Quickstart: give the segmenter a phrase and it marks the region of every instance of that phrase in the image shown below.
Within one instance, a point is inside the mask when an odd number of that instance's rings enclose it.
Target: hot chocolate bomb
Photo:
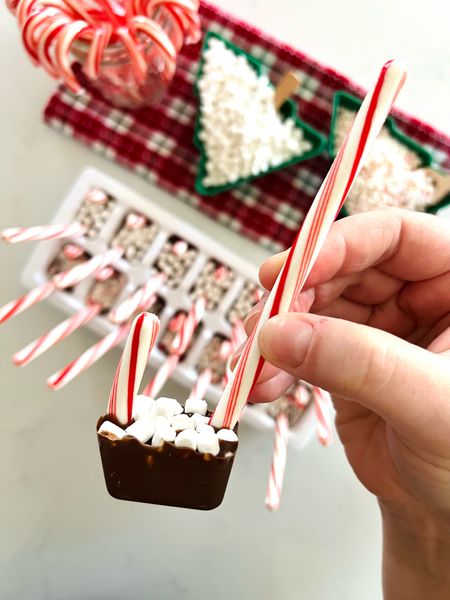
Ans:
[[[107,490],[112,496],[119,499],[205,510],[213,509],[222,503],[238,444],[236,432],[228,429],[216,430],[208,424],[210,415],[205,400],[187,400],[183,408],[175,399],[167,398],[152,399],[146,396],[136,395],[151,350],[155,342],[159,327],[159,320],[153,315],[143,313],[135,319],[115,377],[108,406],[108,414],[100,418],[97,424],[97,434]]]

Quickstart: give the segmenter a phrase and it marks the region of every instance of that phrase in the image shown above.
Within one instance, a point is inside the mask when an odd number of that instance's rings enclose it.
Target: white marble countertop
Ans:
[[[299,598],[319,600],[375,600],[380,598],[380,529],[376,503],[355,480],[338,442],[328,451],[314,443],[303,453],[290,452],[282,507],[277,514],[266,513],[263,502],[273,440],[263,433],[243,427],[241,446],[224,504],[216,512],[204,513],[118,502],[107,496],[102,479],[94,427],[103,408],[118,355],[111,355],[56,396],[44,387],[45,376],[80,353],[95,337],[82,331],[23,370],[12,367],[11,353],[56,323],[61,317],[44,303],[0,328],[0,383],[3,412],[0,427],[0,479],[3,485],[0,505],[0,598],[4,600],[79,600],[83,599],[220,600],[293,600]],[[410,66],[410,80],[399,105],[450,133],[448,66],[449,53],[447,25],[450,18],[450,5],[444,0],[433,0],[425,10],[419,0],[394,3],[388,0],[349,0],[339,3],[326,0],[306,4],[291,0],[276,4],[269,0],[228,0],[221,5],[367,84],[375,68],[387,57],[401,54]],[[0,118],[0,178],[2,189],[1,226],[46,222],[75,176],[87,164],[95,165],[137,189],[165,202],[165,206],[229,244],[231,234],[128,172],[96,156],[75,143],[46,128],[41,122],[41,110],[54,85],[40,70],[33,69],[23,53],[13,18],[1,7],[0,28],[0,71],[2,112]],[[23,247],[0,247],[1,288],[0,304],[22,292],[18,276],[30,249]],[[233,239],[234,246],[258,263],[265,253],[243,240]],[[172,384],[167,391],[181,397],[185,394]]]

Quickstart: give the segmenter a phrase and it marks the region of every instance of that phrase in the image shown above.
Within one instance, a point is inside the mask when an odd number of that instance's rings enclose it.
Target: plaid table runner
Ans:
[[[88,86],[88,93],[76,98],[62,85],[53,95],[45,109],[44,118],[51,127],[86,144],[95,151],[132,170],[227,227],[273,251],[278,251],[289,246],[330,164],[328,158],[320,157],[262,178],[233,191],[213,197],[202,197],[194,191],[194,182],[199,156],[193,143],[194,123],[196,104],[193,87],[201,45],[185,47],[180,55],[176,74],[168,94],[161,103],[153,107],[132,111],[114,108]],[[203,28],[217,32],[257,58],[268,68],[271,79],[275,83],[287,70],[294,70],[299,74],[302,84],[297,96],[300,117],[322,132],[328,134],[334,92],[340,89],[362,96],[362,89],[342,75],[246,23],[226,14],[212,4],[202,2],[200,12]],[[450,170],[450,139],[440,132],[412,117],[396,111],[395,115],[402,130],[432,151],[436,166]],[[78,77],[83,78],[78,67]]]

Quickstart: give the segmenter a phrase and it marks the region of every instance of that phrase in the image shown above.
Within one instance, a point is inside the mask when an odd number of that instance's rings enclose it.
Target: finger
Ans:
[[[450,260],[447,272],[427,280],[407,284],[399,295],[398,303],[404,312],[415,315],[421,324],[433,324],[438,320],[448,313],[450,306]]]
[[[315,291],[315,298],[314,303],[311,308],[311,312],[317,313],[327,307],[335,300],[341,296],[353,302],[366,305],[374,305],[386,302],[401,290],[404,282],[383,273],[373,268],[360,273],[334,278],[313,288]]]
[[[252,332],[259,320],[262,311],[262,307],[255,307],[247,316],[244,322],[244,329],[247,336],[250,336]]]
[[[441,354],[444,353],[450,353],[450,314],[448,314],[434,327],[431,333],[432,338],[434,338],[432,342],[428,345],[428,349],[433,352]]]
[[[237,348],[229,360],[229,368],[233,371],[242,353],[245,346],[245,342],[244,342]]]
[[[313,304],[315,299],[315,290],[311,288],[300,293],[299,297],[295,299],[289,311],[296,312],[308,312]],[[250,335],[257,324],[264,305],[266,300],[265,300],[258,303],[249,313],[244,322],[244,328],[247,335],[250,336]]]
[[[257,382],[263,383],[268,380],[274,377],[280,373],[280,369],[277,367],[266,362],[263,366]],[[230,369],[233,371],[243,351],[245,344],[245,342],[231,358],[229,364]]]
[[[332,303],[322,310],[317,311],[316,314],[331,317],[348,320],[352,321],[356,323],[366,324],[370,319],[373,311],[372,307],[353,302],[344,298],[338,298],[332,302]]]
[[[288,254],[288,250],[284,251],[274,255],[261,264],[259,271],[259,278],[262,285],[265,289],[269,290],[272,288],[278,274],[286,259]]]
[[[290,388],[294,381],[294,378],[288,372],[277,370],[277,375],[263,382],[260,379],[252,391],[248,402],[255,403],[267,403],[275,400],[281,396]]]
[[[450,386],[450,375],[449,362],[443,357],[408,343],[385,332],[342,320],[308,314],[289,314],[272,318],[262,329],[259,340],[262,354],[272,364],[288,372],[296,378],[305,380],[337,395],[358,402],[366,408],[375,412],[400,433],[416,443],[422,443],[437,448],[448,448],[450,436],[450,404],[448,397]]]
[[[372,315],[366,324],[373,328],[378,328],[397,336],[404,338],[409,337],[417,325],[415,316],[401,309],[399,305],[397,297],[393,297],[386,302],[377,306],[373,307]]]
[[[370,268],[359,274],[359,281],[352,285],[349,285],[343,292],[344,297],[355,302],[373,305],[383,303],[398,293],[404,284],[403,280],[393,277],[382,272],[375,268]]]
[[[446,272],[450,263],[450,231],[445,221],[434,216],[397,209],[387,209],[358,214],[341,220],[334,224],[306,283],[306,287],[316,286],[335,277],[358,273],[375,266],[387,274],[403,280],[417,281],[434,277]],[[286,257],[286,253],[280,253],[262,264],[260,271],[260,280],[267,289],[271,288]]]

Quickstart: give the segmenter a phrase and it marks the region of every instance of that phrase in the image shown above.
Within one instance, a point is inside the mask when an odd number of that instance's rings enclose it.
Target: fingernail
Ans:
[[[287,365],[298,366],[302,364],[312,340],[313,332],[313,324],[299,315],[282,315],[270,319],[261,330],[259,338],[260,349],[264,357],[270,362],[277,365]]]
[[[265,292],[258,302],[252,308],[244,319],[244,327],[250,319],[256,314],[258,314],[259,315],[262,311],[267,300],[268,296],[268,292]]]
[[[307,290],[303,290],[298,297],[293,303],[291,307],[291,311],[294,312],[304,313],[309,312],[311,307],[314,302],[315,296],[315,288],[308,288]]]
[[[228,364],[229,368],[233,371],[242,353],[242,351],[239,351],[234,354],[231,357]]]
[[[243,325],[245,332],[249,335],[258,321],[261,313],[261,309],[256,311],[254,310],[248,314],[243,323]]]

